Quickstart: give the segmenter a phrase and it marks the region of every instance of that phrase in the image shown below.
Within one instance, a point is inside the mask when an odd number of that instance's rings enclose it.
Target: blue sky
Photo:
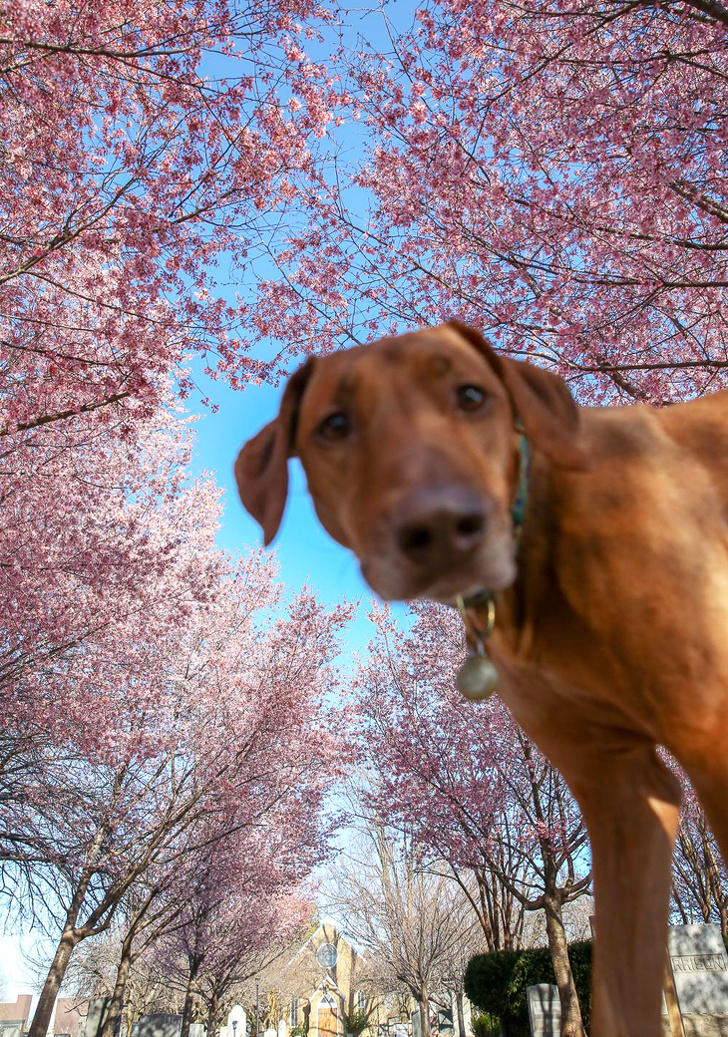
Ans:
[[[307,584],[324,603],[332,604],[344,600],[361,602],[355,621],[350,624],[342,650],[342,663],[346,664],[353,653],[365,648],[373,628],[366,618],[372,598],[371,592],[361,578],[355,557],[332,540],[321,528],[310,501],[300,463],[294,458],[289,463],[290,485],[288,502],[282,525],[273,546],[279,561],[282,579],[290,596]],[[196,443],[194,471],[211,471],[225,494],[223,522],[218,537],[219,546],[228,550],[243,551],[261,544],[260,527],[244,510],[239,500],[233,475],[233,464],[241,445],[276,415],[283,387],[274,388],[268,385],[251,385],[241,391],[233,390],[221,381],[211,381],[203,376],[196,383],[218,408],[216,413],[205,407],[192,408],[201,416],[195,425]]]
[[[276,415],[284,386],[250,385],[241,391],[232,390],[223,380],[213,381],[202,374],[203,363],[193,359],[191,367],[199,393],[188,400],[189,409],[201,418],[196,425],[197,447],[194,471],[211,470],[225,493],[225,514],[217,543],[225,549],[243,551],[261,543],[260,529],[244,510],[237,495],[232,467],[241,445]],[[341,650],[344,657],[364,648],[373,630],[366,617],[373,598],[361,577],[356,559],[332,540],[321,529],[306,491],[305,480],[298,460],[289,461],[289,500],[281,529],[273,545],[281,566],[281,577],[291,595],[307,583],[325,603],[333,604],[344,599],[361,603]],[[392,48],[385,20],[401,29],[410,28],[418,5],[412,0],[390,0],[385,4],[356,9],[344,7],[340,10],[342,23],[324,30],[323,40],[305,45],[314,60],[325,61],[341,42],[351,50],[360,50],[365,43],[384,55]],[[337,129],[335,142],[323,141],[320,146],[352,166],[364,156],[368,130],[363,122],[345,124]],[[365,222],[366,193],[352,187],[347,192],[347,202],[352,213]],[[276,277],[276,269],[263,256],[253,266],[258,277]],[[236,290],[244,291],[244,285],[220,283],[218,290],[233,303]],[[209,63],[210,75],[235,73],[227,63],[218,66],[218,57]],[[263,358],[276,353],[280,347],[266,349],[264,344],[257,346],[254,354]],[[207,397],[216,405],[216,413],[197,402]]]

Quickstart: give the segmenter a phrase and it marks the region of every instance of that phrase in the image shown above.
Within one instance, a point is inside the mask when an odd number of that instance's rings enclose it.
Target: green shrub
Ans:
[[[350,1013],[345,1015],[345,1032],[353,1037],[357,1037],[368,1026],[368,1013],[364,1010],[358,1009]]]
[[[474,1037],[498,1037],[500,1027],[497,1018],[485,1012],[472,1015],[471,1022],[471,1027]]]
[[[473,1004],[495,1018],[499,1019],[506,1037],[520,1037],[529,1033],[527,996],[527,987],[541,983],[556,983],[547,947],[521,951],[502,951],[476,956],[471,959],[465,974],[465,992]],[[590,941],[569,945],[569,956],[584,1023],[588,1027],[591,1007],[590,993],[592,946]]]

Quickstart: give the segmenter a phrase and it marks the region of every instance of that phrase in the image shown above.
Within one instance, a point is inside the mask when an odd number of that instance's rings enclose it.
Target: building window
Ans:
[[[299,1002],[298,997],[293,997],[290,1007],[289,1024],[292,1029],[298,1025]]]
[[[320,946],[316,952],[316,957],[320,965],[325,968],[331,969],[336,965],[338,958],[338,952],[336,947],[333,943],[327,942]]]

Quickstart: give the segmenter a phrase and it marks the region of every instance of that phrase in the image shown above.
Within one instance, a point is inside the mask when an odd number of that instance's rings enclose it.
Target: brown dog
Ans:
[[[595,881],[597,942],[592,1019],[593,1037],[659,1037],[672,848],[678,815],[679,787],[656,756],[656,744],[666,745],[686,769],[706,810],[725,856],[728,850],[728,393],[668,408],[577,408],[561,378],[536,367],[497,356],[476,331],[455,323],[307,361],[288,382],[279,416],[243,448],[235,468],[242,501],[263,527],[266,543],[276,534],[286,501],[288,456],[300,456],[319,519],[335,539],[355,552],[372,589],[386,599],[430,598],[445,603],[483,591],[496,592],[497,622],[489,647],[501,674],[500,692],[524,729],[564,774],[583,811],[591,839]],[[528,503],[518,549],[511,514],[518,472],[518,420],[533,452]]]

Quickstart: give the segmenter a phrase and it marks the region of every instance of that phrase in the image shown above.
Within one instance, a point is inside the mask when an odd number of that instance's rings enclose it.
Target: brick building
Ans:
[[[85,1022],[88,1005],[75,998],[57,998],[48,1031],[49,1037],[84,1037]],[[33,994],[23,994],[18,997],[15,1003],[0,1003],[0,1037],[24,1037],[28,1030],[32,1019],[31,1011],[33,998]]]
[[[18,995],[15,1003],[0,1003],[0,1037],[21,1037],[28,1029],[33,996],[29,994]]]

